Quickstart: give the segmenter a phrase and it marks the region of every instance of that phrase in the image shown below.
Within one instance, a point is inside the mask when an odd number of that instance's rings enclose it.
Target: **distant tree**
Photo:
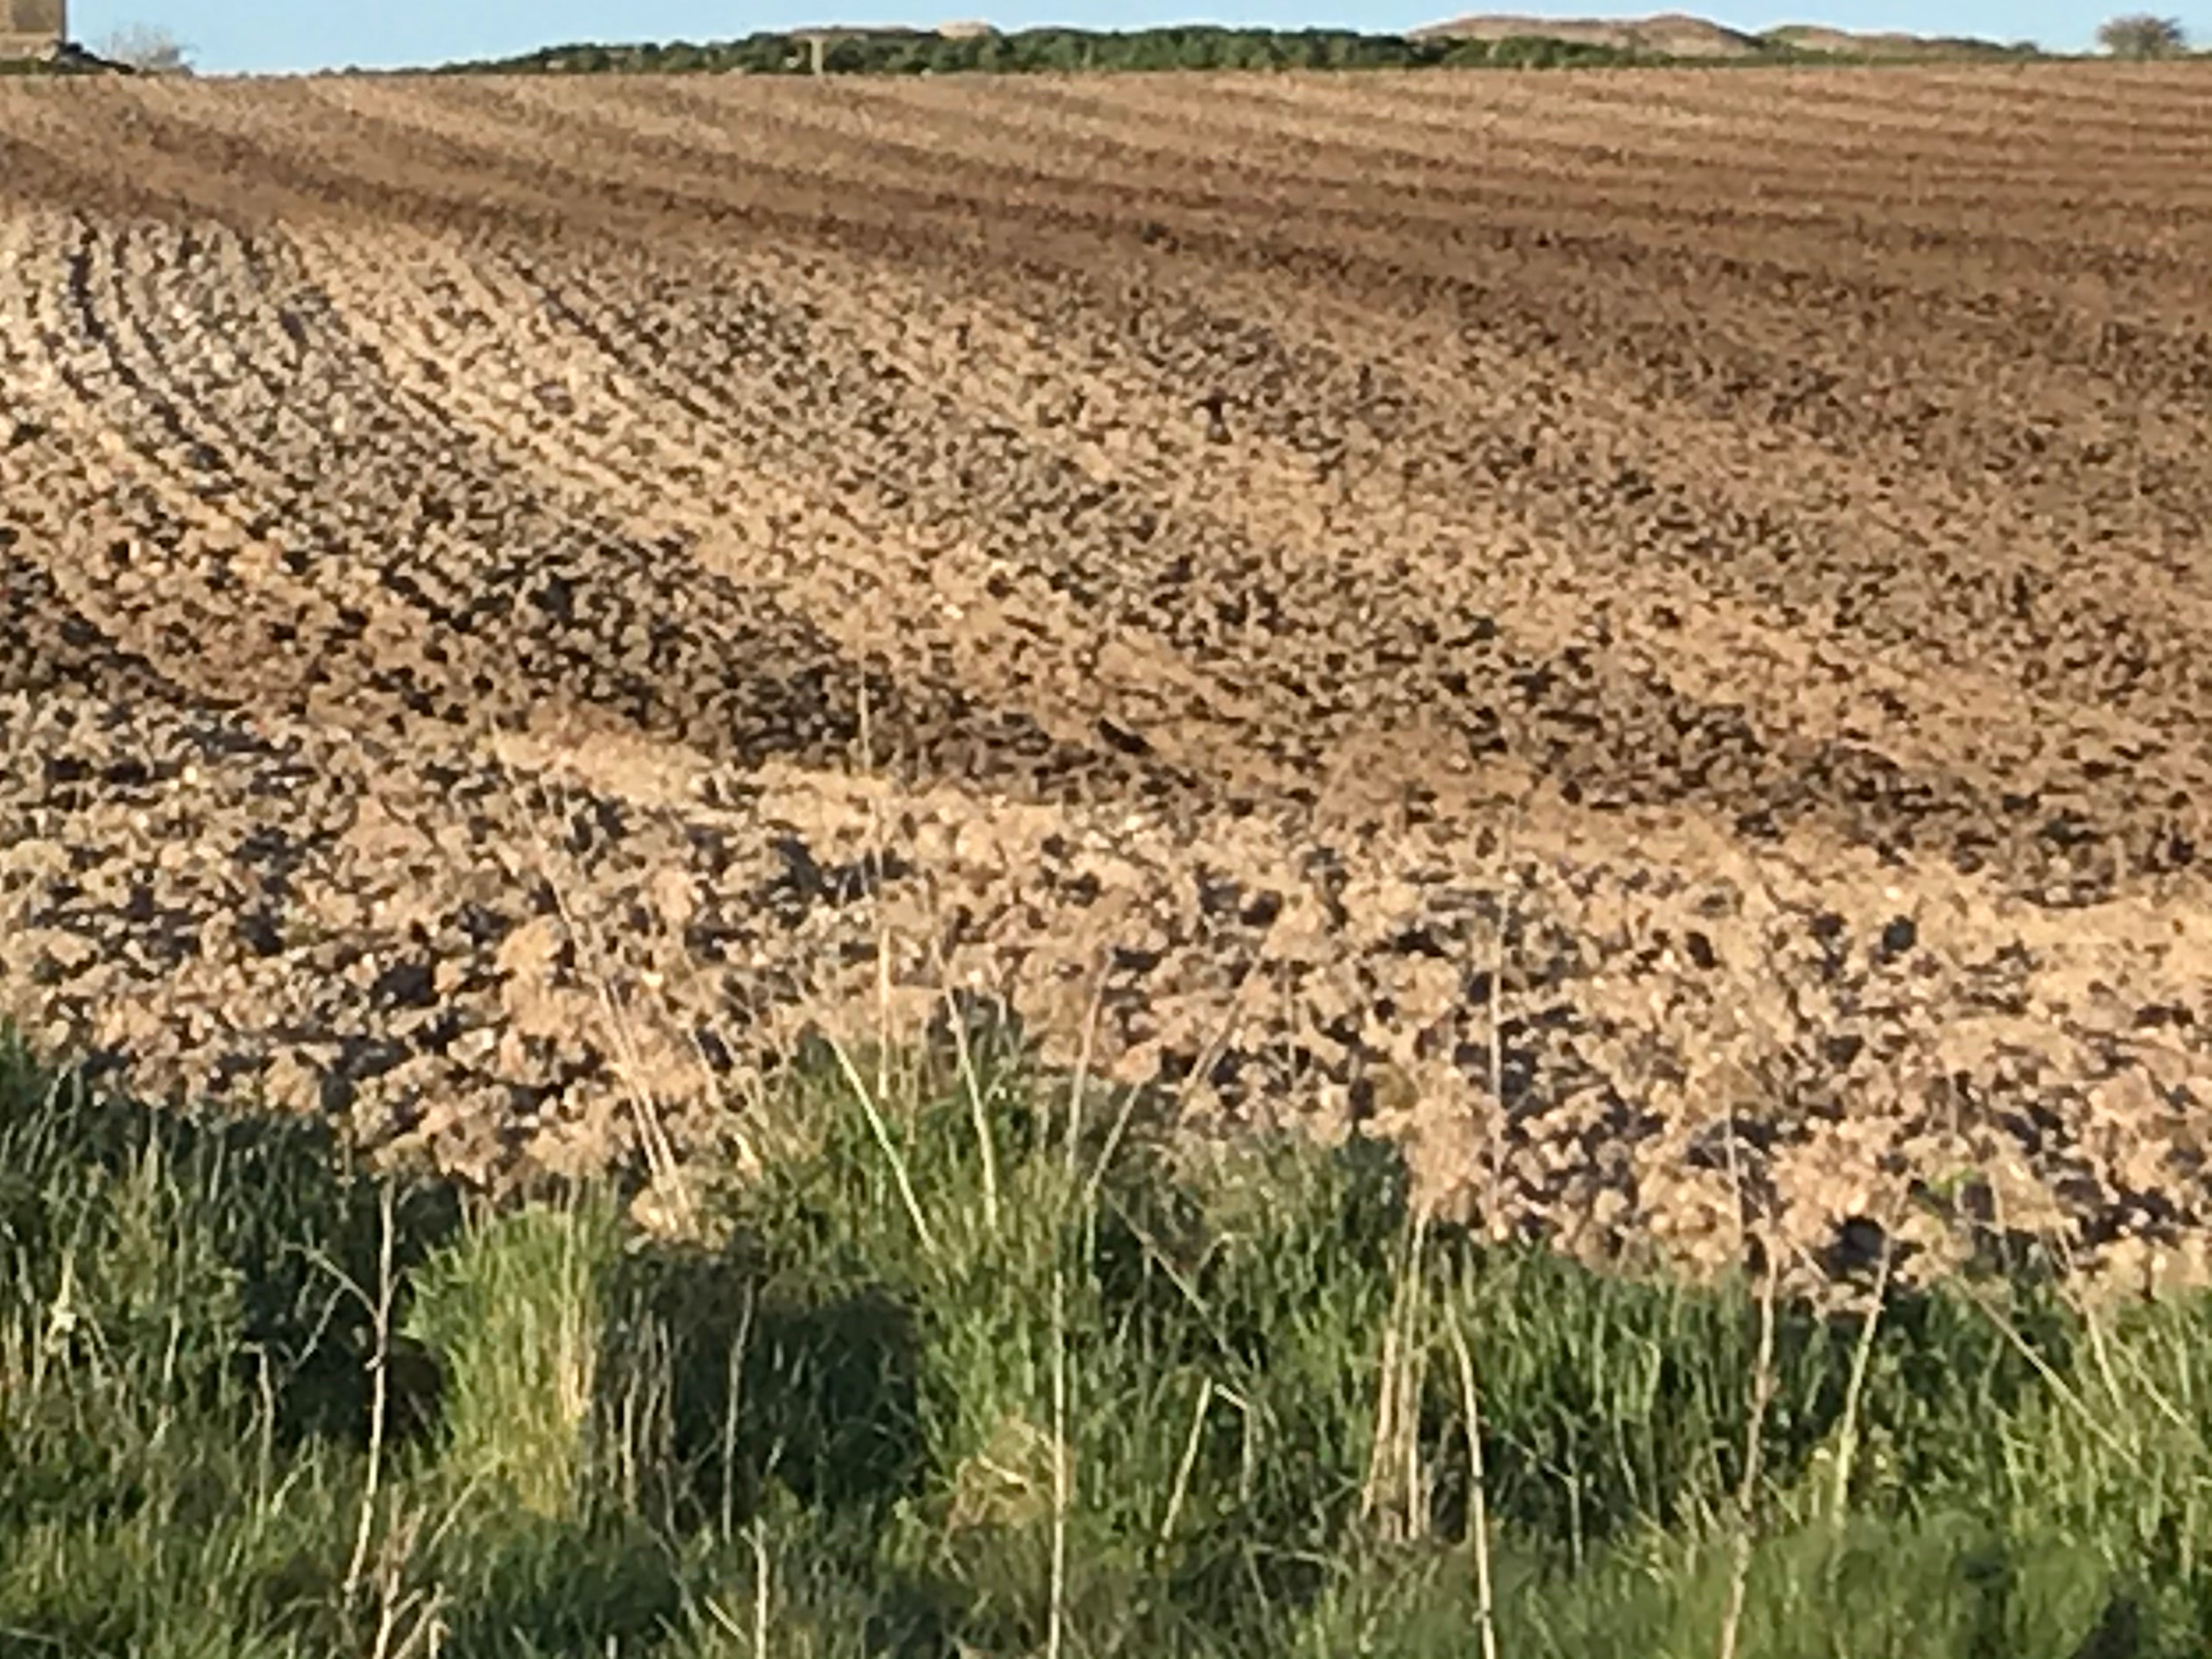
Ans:
[[[121,26],[106,35],[93,48],[98,56],[149,74],[186,75],[191,73],[190,52],[169,30],[156,25],[137,23]]]
[[[2145,60],[2181,55],[2187,46],[2185,31],[2178,20],[2144,14],[2132,14],[2109,19],[2099,27],[2097,37],[2100,46],[2117,58]]]

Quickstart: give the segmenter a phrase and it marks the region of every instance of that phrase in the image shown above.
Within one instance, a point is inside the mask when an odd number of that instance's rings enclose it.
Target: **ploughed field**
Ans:
[[[1463,1209],[1587,1253],[1720,1261],[1769,1219],[1804,1273],[1900,1242],[1929,1267],[1996,1233],[2037,1235],[2129,1277],[2203,1273],[2212,1063],[2212,86],[2201,67],[896,81],[366,80],[26,84],[0,91],[0,1014],[143,1092],[295,1104],[487,1182],[721,1134],[761,1066],[812,1024],[854,1042],[908,1037],[953,994],[1012,1006],[1049,1059],[1121,1083],[1160,1082],[1200,1124],[1291,1118],[1402,1133],[1432,1190]]]

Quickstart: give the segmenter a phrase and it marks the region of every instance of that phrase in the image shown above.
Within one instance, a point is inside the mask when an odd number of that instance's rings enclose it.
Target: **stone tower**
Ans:
[[[66,38],[66,0],[0,0],[0,60],[49,56],[58,50]]]

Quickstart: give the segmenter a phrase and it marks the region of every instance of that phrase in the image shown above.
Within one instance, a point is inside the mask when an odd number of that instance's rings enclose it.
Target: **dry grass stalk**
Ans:
[[[1747,1430],[1744,1468],[1738,1495],[1734,1553],[1727,1604],[1719,1638],[1718,1659],[1735,1659],[1747,1596],[1754,1539],[1754,1519],[1761,1469],[1765,1425],[1774,1386],[1773,1358],[1776,1305],[1780,1257],[1778,1250],[1768,1249],[1758,1304],[1759,1323],[1753,1383],[1752,1409]]]
[[[1052,1282],[1054,1340],[1052,1375],[1053,1442],[1052,1476],[1053,1493],[1047,1647],[1048,1659],[1060,1659],[1065,1626],[1067,1568],[1067,1520],[1071,1498],[1069,1474],[1067,1345],[1065,1281],[1062,1269],[1055,1260]]]
[[[1886,1231],[1871,1302],[1854,1348],[1840,1424],[1832,1476],[1830,1510],[1831,1521],[1840,1525],[1846,1510],[1857,1448],[1859,1413],[1878,1327],[1884,1309],[1894,1259],[1893,1247]]]
[[[371,1317],[372,1340],[368,1460],[354,1544],[344,1583],[347,1600],[357,1597],[366,1568],[384,1467],[384,1444],[388,1405],[390,1335],[396,1280],[394,1257],[394,1199],[388,1184],[380,1193],[379,1280],[374,1298],[363,1297]]]
[[[1459,1373],[1469,1465],[1470,1506],[1468,1526],[1476,1580],[1478,1629],[1482,1659],[1498,1659],[1493,1581],[1478,1383],[1472,1357],[1460,1319],[1455,1316],[1446,1323]]]
[[[1416,1208],[1410,1219],[1390,1310],[1384,1325],[1369,1470],[1362,1489],[1360,1513],[1363,1522],[1379,1522],[1383,1537],[1400,1541],[1418,1537],[1425,1530],[1425,1486],[1419,1464],[1419,1419],[1425,1352],[1420,1336],[1426,1288],[1422,1267],[1429,1218],[1425,1208]]]

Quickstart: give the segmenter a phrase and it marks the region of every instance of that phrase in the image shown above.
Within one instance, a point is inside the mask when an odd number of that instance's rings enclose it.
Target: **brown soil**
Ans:
[[[2045,1231],[2131,1276],[2202,1273],[2212,1086],[2212,104],[2199,70],[2059,67],[1986,72],[871,82],[398,81],[20,86],[0,99],[0,1011],[146,1091],[294,1104],[487,1181],[629,1146],[644,1109],[693,1134],[808,1022],[906,1032],[952,987],[1010,1000],[1050,1050],[1126,1080],[1176,1079],[1206,1120],[1365,1121],[1410,1138],[1434,1191],[1579,1249],[1721,1260],[1766,1210],[1808,1263],[1892,1230],[1939,1261],[1977,1224]]]

